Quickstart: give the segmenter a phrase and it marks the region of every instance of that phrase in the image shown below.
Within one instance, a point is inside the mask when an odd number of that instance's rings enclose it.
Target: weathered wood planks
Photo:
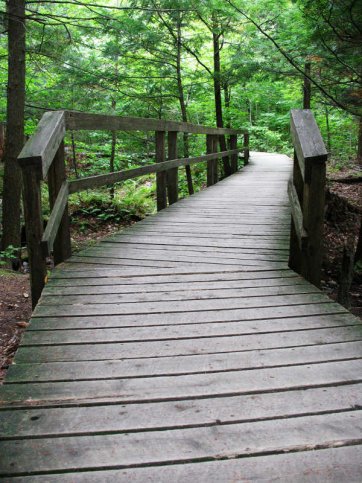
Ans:
[[[362,473],[361,445],[362,441],[362,327],[360,321],[286,266],[290,215],[286,192],[291,160],[273,155],[254,154],[247,168],[191,198],[183,200],[123,232],[75,256],[54,271],[37,308],[0,393],[0,473],[5,481],[42,482],[91,482],[244,481],[360,481]]]

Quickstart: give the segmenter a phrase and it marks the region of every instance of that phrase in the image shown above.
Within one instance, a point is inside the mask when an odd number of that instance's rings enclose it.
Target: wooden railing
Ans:
[[[207,127],[188,123],[140,118],[131,118],[66,111],[53,111],[44,114],[35,133],[25,145],[18,158],[22,170],[23,180],[24,210],[31,282],[32,302],[34,308],[39,299],[45,283],[46,273],[46,257],[53,253],[55,265],[71,257],[71,246],[69,226],[68,203],[68,195],[83,190],[108,185],[147,174],[156,173],[157,211],[161,210],[178,200],[178,167],[207,161],[207,187],[218,182],[218,159],[229,156],[231,173],[237,172],[238,166],[238,156],[240,151],[244,151],[244,165],[249,161],[249,134],[243,130]],[[72,180],[66,180],[64,152],[64,138],[67,129],[73,130],[142,131],[155,131],[156,163],[138,168]],[[177,136],[179,132],[206,135],[206,155],[189,158],[177,158]],[[50,217],[43,234],[43,220],[41,204],[41,181],[48,179],[49,199],[51,211]],[[218,153],[218,142],[221,135],[228,135],[230,150]],[[244,144],[241,150],[237,148],[237,134],[244,135]],[[166,161],[166,133],[168,152]]]
[[[294,156],[293,175],[288,186],[288,191],[292,214],[289,263],[290,267],[316,286],[320,286],[323,243],[323,232],[325,195],[326,163],[328,155],[318,127],[310,110],[291,110],[291,131],[294,148]]]

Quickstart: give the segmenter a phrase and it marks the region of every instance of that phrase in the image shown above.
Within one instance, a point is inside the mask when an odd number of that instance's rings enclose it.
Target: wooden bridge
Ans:
[[[310,112],[295,113],[293,127],[295,148],[294,175],[286,194],[293,163],[287,156],[253,152],[248,165],[216,184],[215,158],[207,157],[209,188],[179,202],[59,264],[44,289],[1,392],[0,429],[0,468],[4,481],[43,482],[164,482],[309,481],[360,482],[362,477],[362,358],[362,329],[360,321],[287,266],[291,265],[318,284],[320,214],[325,155],[315,134],[309,135]],[[65,232],[61,225],[66,199],[59,184],[58,199],[53,206],[64,206],[53,220],[59,234]],[[164,196],[163,182],[171,183],[172,177],[159,181],[159,200]],[[55,238],[49,228],[42,246]],[[160,158],[163,152],[162,135],[158,135]],[[58,240],[58,257],[66,244]],[[289,237],[291,211],[293,220],[291,242]],[[314,152],[306,150],[312,139]],[[235,148],[227,156],[235,156]]]

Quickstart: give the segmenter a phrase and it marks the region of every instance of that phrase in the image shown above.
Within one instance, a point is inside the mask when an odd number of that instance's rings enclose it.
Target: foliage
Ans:
[[[141,181],[129,180],[124,182],[122,187],[115,190],[114,198],[110,199],[109,192],[105,191],[87,191],[70,197],[70,208],[73,218],[82,217],[84,222],[84,218],[90,217],[95,218],[101,222],[121,223],[126,222],[137,221],[154,212],[155,208],[154,192],[155,192],[154,184],[149,181]]]
[[[12,259],[17,258],[20,249],[17,247],[12,246],[14,245],[9,245],[5,250],[1,251],[0,252],[0,266],[3,266],[8,264]]]
[[[302,89],[304,62],[312,62],[313,91],[312,105],[335,165],[340,166],[356,157],[358,133],[355,114],[361,99],[360,43],[358,34],[361,17],[360,0],[292,0],[202,0],[196,4],[190,0],[133,0],[127,3],[110,0],[99,2],[84,0],[80,2],[28,2],[27,7],[27,60],[25,133],[31,135],[45,109],[69,109],[127,116],[152,117],[187,121],[215,126],[215,102],[213,88],[215,80],[220,80],[224,123],[236,128],[249,128],[251,149],[292,154],[289,128],[289,110],[302,107]],[[108,189],[71,196],[70,209],[85,216],[91,214],[101,221],[118,221],[140,218],[154,210],[154,189],[151,185],[152,177],[118,185],[112,200]],[[81,132],[66,136],[67,168],[69,178],[109,172],[112,149],[112,132]],[[116,138],[114,170],[128,169],[154,162],[154,133],[120,133]],[[7,48],[6,28],[0,37],[0,122],[6,119]],[[201,154],[205,152],[204,136],[189,136],[187,145],[179,135],[178,153]],[[195,190],[202,188],[206,183],[205,166],[192,166]],[[213,38],[216,34],[219,42],[221,67],[216,76],[213,54]],[[184,169],[180,169],[180,195],[187,196],[187,187]],[[44,205],[48,204],[44,193]]]

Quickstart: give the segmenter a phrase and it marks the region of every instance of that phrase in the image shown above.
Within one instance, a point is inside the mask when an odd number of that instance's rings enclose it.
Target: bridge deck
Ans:
[[[287,268],[289,221],[286,185],[291,162],[284,156],[255,154],[247,168],[203,192],[185,200],[82,252],[53,272],[2,389],[0,464],[6,481],[119,482],[203,481],[208,482],[256,480],[307,481],[360,481],[362,476],[362,424],[360,415],[362,404],[362,332],[359,320]]]

